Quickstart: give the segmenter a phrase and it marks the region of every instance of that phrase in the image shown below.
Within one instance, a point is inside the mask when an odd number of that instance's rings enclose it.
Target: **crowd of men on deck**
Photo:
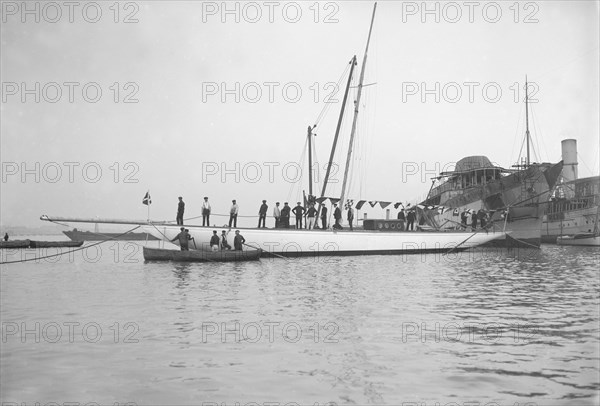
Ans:
[[[287,202],[281,207],[280,202],[276,202],[272,213],[274,220],[274,228],[291,228],[290,223],[292,216],[295,218],[295,229],[302,229],[304,228],[309,229],[319,228],[317,217],[321,219],[321,229],[328,229],[328,208],[323,204],[318,210],[312,201],[305,207],[299,201],[295,207],[291,208]],[[202,226],[206,227],[210,227],[210,218],[212,210],[208,197],[204,197],[204,201],[202,205]],[[258,228],[266,228],[266,223],[269,207],[266,200],[263,200],[258,211]],[[234,198],[229,211],[229,220],[228,227],[236,228],[239,211],[239,206]],[[341,225],[342,213],[337,204],[333,204],[333,215],[336,223],[331,227],[338,229],[344,228]],[[180,195],[178,205],[176,219],[178,225],[183,225],[183,217],[185,210],[185,203]],[[353,229],[352,222],[354,218],[354,211],[351,206],[348,210],[348,218],[350,229]]]
[[[280,208],[280,202],[276,202],[272,214],[274,221],[274,228],[317,229],[315,228],[328,229],[328,207],[323,204],[316,208],[314,200],[310,200],[305,206],[300,202],[293,208],[286,202]],[[479,222],[481,228],[485,228],[488,216],[484,210],[472,211],[465,209],[460,215],[462,228],[467,230],[469,220],[471,220],[471,227],[474,232]],[[415,207],[406,210],[402,208],[396,217],[400,222],[400,231],[414,231],[414,224],[417,217]],[[212,210],[208,197],[204,197],[204,201],[202,205],[202,226],[210,228],[210,217]],[[266,223],[269,207],[266,200],[262,200],[258,213],[258,228],[266,228]],[[228,228],[237,228],[237,220],[240,208],[234,198],[229,211],[229,219]],[[342,210],[335,202],[332,207],[334,223],[331,227],[335,229],[343,229],[341,224],[342,216]],[[178,204],[176,220],[178,225],[183,225],[183,216],[185,209],[185,203],[180,195]],[[346,206],[348,226],[353,231],[354,210],[351,204]],[[216,245],[227,248],[231,248],[226,239],[226,232],[222,231],[220,242],[214,244],[211,239],[211,246]],[[216,231],[214,231],[215,243],[219,238]],[[293,215],[295,222],[293,227],[290,223]],[[319,228],[318,218],[322,222]],[[240,231],[235,231],[237,236]],[[186,232],[182,227],[182,232]]]

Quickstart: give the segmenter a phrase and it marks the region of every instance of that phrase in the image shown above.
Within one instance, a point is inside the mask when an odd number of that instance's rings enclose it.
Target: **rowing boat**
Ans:
[[[30,240],[26,239],[27,240],[18,240],[0,241],[0,248],[28,248],[30,245]]]
[[[29,247],[32,248],[39,248],[60,247],[78,247],[82,245],[84,241],[41,241],[31,240]]]
[[[258,249],[236,250],[207,251],[197,250],[181,251],[169,249],[162,249],[143,247],[143,256],[146,261],[166,261],[189,262],[234,262],[254,260],[258,260],[261,256],[262,250]]]
[[[556,241],[557,245],[582,246],[600,246],[600,236],[592,233],[583,233],[585,234],[566,235],[557,237]]]

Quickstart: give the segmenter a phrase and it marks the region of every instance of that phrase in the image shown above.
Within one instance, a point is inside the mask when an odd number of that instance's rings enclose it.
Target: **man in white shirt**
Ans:
[[[233,223],[233,228],[237,228],[237,219],[239,208],[239,207],[236,203],[236,199],[232,200],[232,205],[230,211],[229,227],[231,228]]]
[[[281,214],[279,207],[280,203],[276,201],[276,205],[273,211],[273,216],[275,219],[275,228],[279,228],[280,224],[280,220]]]
[[[211,207],[209,202],[208,201],[208,197],[204,197],[204,201],[202,207],[203,224],[201,225],[210,227],[210,221],[209,219],[211,211]]]

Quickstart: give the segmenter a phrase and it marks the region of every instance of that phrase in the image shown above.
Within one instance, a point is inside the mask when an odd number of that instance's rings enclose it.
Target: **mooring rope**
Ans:
[[[12,261],[8,261],[0,262],[0,264],[6,264],[26,262],[34,261],[38,261],[44,259],[65,255],[95,246],[102,244],[111,240],[113,240],[132,232],[141,227],[136,225],[136,227],[121,234],[114,237],[108,238],[92,244],[80,247],[79,248],[51,255],[40,257],[31,258]]]

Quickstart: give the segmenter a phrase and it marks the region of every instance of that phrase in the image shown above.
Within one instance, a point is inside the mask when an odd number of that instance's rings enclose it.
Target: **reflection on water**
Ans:
[[[585,248],[545,246],[540,250],[484,250],[446,255],[281,259],[264,259],[259,262],[211,264],[144,263],[139,249],[133,261],[124,261],[127,256],[107,248],[96,263],[77,256],[56,261],[3,266],[1,277],[3,340],[1,352],[2,402],[54,402],[167,404],[296,402],[300,404],[333,402],[359,404],[417,402],[425,405],[470,402],[508,404],[532,402],[539,405],[597,404],[599,388],[599,250]],[[131,247],[121,244],[124,253],[131,254]]]

